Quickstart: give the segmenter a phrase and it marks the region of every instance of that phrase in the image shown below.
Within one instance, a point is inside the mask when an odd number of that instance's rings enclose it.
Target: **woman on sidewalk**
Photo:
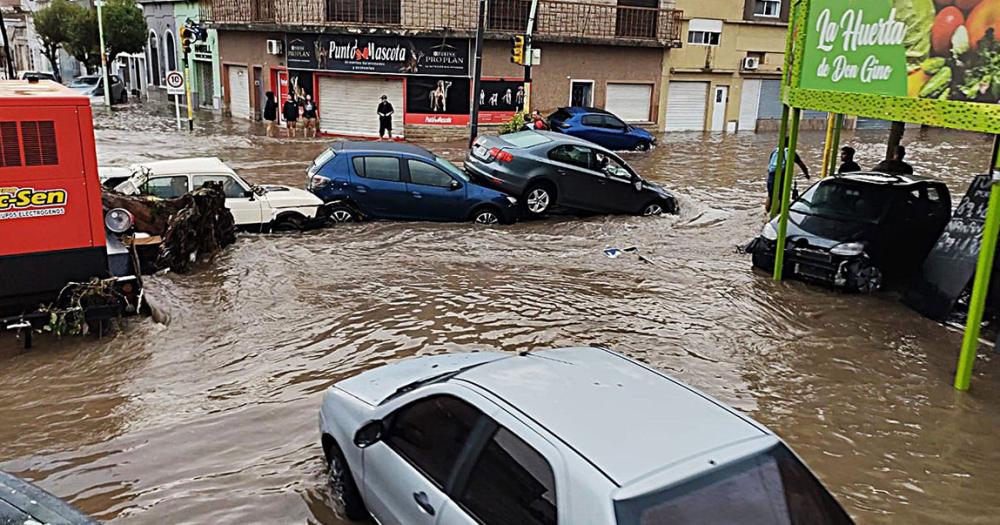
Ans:
[[[265,93],[266,99],[263,110],[263,118],[266,123],[266,136],[271,137],[275,137],[277,134],[277,110],[278,108],[274,93],[270,91]]]

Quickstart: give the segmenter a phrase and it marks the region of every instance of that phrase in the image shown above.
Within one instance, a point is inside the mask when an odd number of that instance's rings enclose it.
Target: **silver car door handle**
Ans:
[[[435,516],[435,510],[433,506],[432,506],[426,493],[421,491],[413,494],[414,500],[420,508],[430,516]]]

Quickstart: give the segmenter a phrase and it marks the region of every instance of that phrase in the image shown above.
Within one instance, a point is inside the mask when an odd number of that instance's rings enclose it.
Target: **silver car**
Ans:
[[[76,78],[68,85],[69,88],[91,98],[92,103],[103,103],[104,92],[103,85],[104,83],[101,75],[89,75]],[[117,75],[109,75],[109,82],[111,86],[110,99],[112,104],[125,103],[128,101],[128,91],[121,80]]]
[[[842,507],[786,445],[769,430],[705,395],[654,370],[611,351],[594,348],[569,348],[521,354],[471,353],[416,358],[384,366],[337,383],[326,392],[319,418],[322,446],[329,465],[330,481],[349,518],[362,520],[370,514],[381,524],[429,525],[434,524],[539,525],[562,524],[852,524]]]

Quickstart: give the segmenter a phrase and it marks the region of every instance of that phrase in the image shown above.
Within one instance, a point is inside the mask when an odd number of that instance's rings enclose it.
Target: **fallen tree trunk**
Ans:
[[[128,210],[135,218],[135,230],[162,238],[155,264],[157,269],[167,268],[178,273],[187,273],[198,257],[209,256],[235,242],[235,223],[232,215],[225,205],[225,196],[220,183],[209,182],[199,189],[174,199],[162,199],[146,196],[128,196],[105,189],[103,195],[103,204],[106,209],[121,208]]]

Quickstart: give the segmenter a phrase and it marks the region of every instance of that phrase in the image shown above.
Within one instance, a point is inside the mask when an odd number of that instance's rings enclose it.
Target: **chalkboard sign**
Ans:
[[[952,218],[925,260],[920,275],[907,293],[904,302],[925,316],[937,320],[944,320],[951,312],[955,303],[974,275],[978,259],[989,199],[992,179],[988,174],[975,177],[963,200],[955,210]]]

